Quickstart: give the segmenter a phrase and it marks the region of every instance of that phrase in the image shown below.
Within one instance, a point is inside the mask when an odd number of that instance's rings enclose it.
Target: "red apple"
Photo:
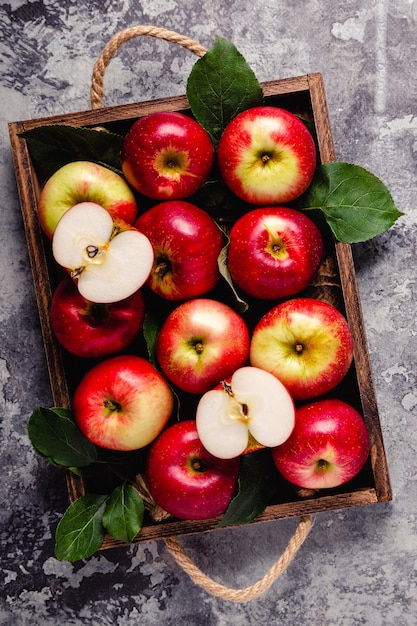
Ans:
[[[171,415],[174,404],[173,394],[165,379],[150,362],[139,356],[126,354],[108,358],[89,369],[77,386],[72,398],[72,406],[75,419],[84,436],[96,445],[107,449],[125,451],[140,449],[152,442],[165,427]]]
[[[137,120],[127,133],[121,153],[122,168],[125,176],[134,189],[151,198],[161,200],[186,198],[196,192],[208,178],[214,160],[214,148],[208,133],[194,119],[183,113],[166,111],[151,113]]]
[[[176,423],[165,430],[151,446],[147,459],[146,480],[151,495],[157,504],[170,514],[180,519],[197,520],[209,519],[223,514],[235,493],[240,466],[240,459],[223,460],[213,456],[205,450],[198,436],[194,419]]]
[[[139,217],[135,224],[136,228],[148,237],[154,249],[154,263],[147,284],[154,293],[169,300],[184,300],[204,295],[216,285],[220,276],[217,260],[224,245],[222,233],[214,221],[207,212],[195,205],[182,200],[175,200],[158,203]]]
[[[47,181],[41,191],[38,203],[38,217],[40,225],[47,236],[51,238],[59,220],[66,211],[74,205],[84,202],[93,202],[99,204],[109,212],[113,219],[120,219],[129,224],[133,223],[137,216],[137,205],[133,192],[125,180],[116,173],[108,168],[90,161],[76,161],[67,164],[58,169]]]
[[[224,303],[213,299],[201,298],[186,301],[173,310],[166,319],[159,333],[156,344],[156,355],[162,371],[173,384],[184,391],[195,394],[203,394],[222,380],[227,378],[238,368],[246,363],[249,350],[249,333],[246,324],[237,312]]]
[[[74,281],[69,277],[61,280],[53,293],[50,312],[50,319],[53,330],[58,340],[63,347],[75,356],[82,358],[103,358],[122,351],[132,343],[142,327],[145,314],[145,306],[142,292],[139,290],[126,299],[110,304],[98,304],[88,301],[80,294]]]
[[[269,106],[258,106],[246,110],[238,114],[226,127],[220,139],[218,147],[218,163],[221,175],[227,185],[235,195],[247,202],[260,205],[279,204],[290,202],[301,195],[311,183],[316,165],[316,151],[313,137],[302,120],[285,109]]]
[[[338,399],[323,399],[302,406],[296,411],[295,426],[287,441],[272,450],[273,459],[279,472],[289,481],[300,487],[310,489],[321,489],[332,488],[342,485],[356,476],[364,465],[369,453],[369,440],[368,431],[361,415],[353,407]]]
[[[261,318],[253,331],[250,348],[250,361],[252,365],[266,370],[275,375],[287,388],[294,399],[301,400],[313,398],[327,393],[339,384],[348,372],[353,358],[353,341],[350,329],[346,319],[332,304],[312,298],[295,298],[276,305]]]
[[[292,208],[280,207],[255,208],[239,218],[231,229],[227,260],[230,273],[236,285],[252,296],[259,299],[278,299],[290,297],[300,292],[308,286],[318,269],[322,258],[324,246],[320,231],[313,221],[303,213]]]

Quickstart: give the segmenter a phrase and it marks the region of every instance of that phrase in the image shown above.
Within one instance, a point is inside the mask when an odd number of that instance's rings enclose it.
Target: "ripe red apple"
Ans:
[[[183,113],[166,111],[151,113],[137,120],[127,133],[121,153],[122,168],[125,176],[134,189],[151,198],[161,200],[186,198],[196,192],[207,179],[212,167],[214,156],[214,148],[208,133],[194,119]]]
[[[236,115],[226,127],[220,139],[217,152],[220,172],[226,184],[236,196],[247,202],[258,205],[281,204],[289,202],[300,196],[308,187],[312,180],[316,165],[316,151],[313,137],[302,120],[285,109],[269,106],[258,106],[246,110]]]
[[[246,324],[239,314],[223,302],[206,298],[200,298],[186,301],[173,310],[166,319],[159,333],[156,344],[156,354],[160,367],[168,379],[179,388],[189,393],[203,394],[222,380],[227,378],[238,368],[247,362],[249,350],[249,333]]]
[[[173,394],[165,379],[150,362],[140,356],[125,354],[108,358],[89,369],[77,386],[72,398],[72,406],[75,419],[80,429],[87,438],[96,445],[107,449],[125,451],[140,449],[152,442],[165,427],[171,415],[174,404]]]
[[[47,181],[41,191],[38,203],[38,217],[40,225],[47,236],[51,238],[59,220],[66,211],[74,205],[84,202],[93,202],[99,204],[109,212],[113,219],[120,219],[129,224],[133,223],[137,216],[137,204],[132,190],[124,179],[116,173],[108,168],[89,161],[76,161],[67,164],[58,169]]]
[[[342,485],[356,476],[364,465],[369,453],[369,440],[368,431],[361,415],[353,407],[338,399],[325,399],[309,403],[297,409],[294,428],[288,439],[281,445],[273,449],[272,456],[278,470],[287,480],[300,487],[310,489],[321,489],[332,488]]]
[[[148,454],[146,472],[146,482],[152,497],[159,506],[170,514],[180,519],[199,520],[214,518],[224,513],[237,488],[237,481],[241,462],[238,458],[225,460],[213,456],[205,450],[198,436],[194,419],[176,423],[163,431],[151,446]]]
[[[250,361],[252,365],[266,370],[275,375],[287,388],[294,399],[301,400],[313,398],[327,393],[339,384],[348,372],[353,358],[353,339],[346,318],[332,304],[313,298],[294,298],[274,306],[261,318],[253,331],[250,348]]]
[[[224,245],[222,233],[214,221],[207,212],[195,205],[182,200],[175,200],[158,203],[141,215],[135,223],[135,227],[149,238],[154,250],[154,263],[147,284],[152,291],[160,296],[169,300],[184,300],[204,295],[216,285],[220,276],[217,260]]]
[[[227,260],[230,273],[236,285],[252,296],[259,299],[278,299],[290,297],[300,292],[308,286],[318,269],[322,258],[324,246],[320,231],[313,221],[303,213],[295,209],[283,207],[267,207],[253,209],[240,217],[231,228]]]
[[[72,279],[68,277],[59,282],[53,294],[51,303],[50,316],[51,325],[56,336],[61,345],[72,354],[81,358],[103,358],[120,352],[128,347],[133,341],[142,327],[145,314],[145,307],[143,293],[139,290],[126,299],[110,304],[99,304],[88,301],[79,292],[76,285]]]

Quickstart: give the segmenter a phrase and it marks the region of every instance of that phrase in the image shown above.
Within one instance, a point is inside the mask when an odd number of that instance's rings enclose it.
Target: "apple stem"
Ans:
[[[104,406],[108,411],[112,413],[115,412],[119,412],[121,409],[121,404],[111,399],[108,399],[104,400]]]
[[[303,351],[304,347],[301,343],[299,343],[295,345],[295,350],[297,353],[301,353]]]
[[[166,275],[170,268],[170,266],[167,260],[163,259],[159,260],[154,270],[154,272],[159,278],[163,278]]]
[[[317,470],[322,471],[324,472],[327,468],[329,464],[325,459],[319,459],[317,462],[316,467],[317,465]]]
[[[196,458],[191,461],[191,466],[194,471],[201,472],[201,473],[206,471],[207,469],[206,465],[205,465],[201,459],[197,458]]]

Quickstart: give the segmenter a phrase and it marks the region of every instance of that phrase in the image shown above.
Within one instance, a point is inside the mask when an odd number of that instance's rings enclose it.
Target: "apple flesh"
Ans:
[[[259,205],[282,204],[288,203],[301,195],[311,183],[316,168],[316,150],[313,138],[306,126],[297,116],[279,107],[257,106],[246,110],[236,115],[226,127],[220,139],[217,153],[220,172],[226,184],[235,195],[246,202]]]
[[[94,359],[107,357],[120,352],[128,347],[137,336],[143,324],[145,313],[145,305],[142,293],[139,289],[126,299],[110,304],[99,304],[88,301],[80,294],[74,282],[69,276],[61,280],[53,293],[50,311],[50,320],[53,331],[60,344],[69,352],[77,357]]]
[[[75,280],[80,294],[89,301],[97,303],[110,303],[122,300],[130,296],[144,284],[148,277],[153,265],[153,247],[146,236],[127,224],[114,222],[107,210],[95,203],[85,202],[72,206],[60,219],[55,229],[52,241],[52,251],[55,261],[70,272],[71,277]]]
[[[163,431],[151,446],[148,454],[146,472],[146,482],[151,495],[157,504],[168,513],[180,519],[197,520],[211,519],[224,513],[236,491],[240,465],[240,459],[223,460],[215,457],[205,450],[198,436],[194,419],[176,423]]]
[[[212,168],[214,156],[214,148],[208,133],[192,118],[182,113],[165,111],[151,113],[137,120],[128,131],[121,152],[121,160],[123,173],[132,187],[145,196],[158,200],[183,199],[195,193],[207,179]]]
[[[274,447],[284,442],[289,436],[294,426],[295,412],[293,400],[282,383],[271,374],[258,368],[247,366],[235,371],[229,381],[224,381],[218,387],[203,394],[196,408],[196,425],[199,436],[205,448],[213,455],[225,459],[230,459],[260,447]]]
[[[224,245],[223,236],[219,228],[206,211],[191,203],[181,200],[174,200],[160,203],[143,213],[135,223],[135,227],[147,236],[153,246],[154,254],[154,264],[146,285],[156,294],[168,300],[183,300],[202,296],[215,287],[219,279],[218,257]]]
[[[156,356],[162,370],[168,379],[181,390],[194,394],[202,394],[209,390],[222,380],[227,378],[237,369],[247,362],[249,351],[249,331],[242,317],[225,303],[210,298],[198,298],[181,303],[169,314],[162,326],[157,338],[156,347]]]
[[[231,229],[227,260],[231,276],[236,285],[252,296],[259,299],[281,299],[296,295],[307,287],[318,270],[323,254],[324,246],[320,230],[310,218],[301,212],[288,207],[265,207],[255,209],[246,213],[237,220]]]
[[[94,202],[106,209],[114,219],[120,219],[129,224],[133,224],[137,216],[138,209],[133,191],[122,177],[113,171],[96,163],[87,161],[76,161],[67,164],[58,169],[47,181],[41,191],[38,204],[38,219],[44,233],[51,239],[57,224],[62,215],[71,207],[82,202]]]
[[[72,406],[75,420],[83,434],[94,444],[103,448],[121,451],[130,451],[140,449],[150,444],[166,426],[173,410],[174,400],[172,391],[164,378],[149,361],[139,356],[126,354],[115,356],[105,359],[88,370],[77,386],[72,398]]]
[[[341,400],[333,398],[315,401],[299,407],[296,412],[295,427],[289,438],[281,445],[273,449],[272,454],[275,465],[281,474],[290,482],[300,487],[313,490],[335,488],[354,478],[363,468],[369,453],[369,437],[367,428],[362,417],[356,409]]]
[[[284,384],[293,398],[297,400],[305,400],[328,393],[342,381],[350,368],[353,358],[353,339],[346,319],[332,304],[313,298],[294,298],[281,303],[273,307],[260,319],[253,332],[250,347],[250,363],[273,374]]]

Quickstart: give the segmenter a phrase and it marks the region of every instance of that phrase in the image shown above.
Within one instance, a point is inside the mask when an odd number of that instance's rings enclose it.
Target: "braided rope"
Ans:
[[[92,109],[97,109],[102,107],[104,94],[103,84],[105,71],[114,55],[122,44],[136,37],[145,35],[165,40],[178,45],[188,50],[201,57],[205,54],[207,50],[197,42],[174,31],[148,25],[138,25],[120,31],[113,36],[106,45],[94,64],[90,94],[91,105]]]
[[[261,579],[252,585],[241,589],[234,589],[220,584],[209,577],[197,567],[193,561],[187,556],[177,538],[172,537],[164,540],[168,549],[176,561],[195,583],[202,587],[206,591],[213,595],[232,602],[241,603],[255,599],[264,593],[287,568],[296,555],[299,549],[304,542],[312,527],[313,519],[311,515],[305,515],[300,518],[299,523],[285,550],[280,557]]]

